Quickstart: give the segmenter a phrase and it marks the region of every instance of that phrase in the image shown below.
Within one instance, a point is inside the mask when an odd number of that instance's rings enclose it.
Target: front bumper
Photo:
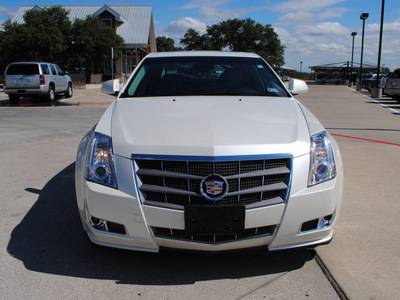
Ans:
[[[333,235],[333,228],[337,218],[341,200],[343,179],[341,162],[337,163],[337,176],[333,179],[318,185],[308,188],[307,183],[309,164],[309,154],[293,158],[292,167],[292,178],[289,196],[284,203],[250,209],[245,210],[245,230],[257,232],[258,227],[270,229],[255,235],[244,236],[235,240],[223,241],[195,241],[175,235],[175,232],[185,232],[184,210],[146,205],[141,203],[136,187],[131,159],[115,157],[118,185],[119,189],[112,189],[83,179],[82,168],[77,166],[76,177],[76,186],[78,206],[83,226],[92,242],[100,245],[141,251],[158,252],[161,247],[206,251],[218,251],[231,250],[264,246],[271,250],[276,250],[321,244],[330,241]],[[100,220],[107,224],[117,224],[125,229],[117,232],[107,226],[94,225],[93,216],[96,221]],[[158,234],[160,227],[163,231],[171,234]]]

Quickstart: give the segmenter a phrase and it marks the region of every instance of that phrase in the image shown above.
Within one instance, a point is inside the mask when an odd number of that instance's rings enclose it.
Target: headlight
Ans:
[[[328,135],[325,131],[316,134],[311,137],[310,160],[310,169],[308,187],[331,179],[336,176],[336,170],[333,152],[332,145]]]
[[[89,149],[89,153],[85,178],[88,180],[104,185],[115,188],[117,188],[117,185],[113,160],[112,147],[112,142],[111,137],[95,132],[92,141],[91,145]]]

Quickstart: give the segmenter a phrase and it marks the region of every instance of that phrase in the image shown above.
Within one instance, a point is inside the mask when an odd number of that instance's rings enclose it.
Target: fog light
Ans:
[[[97,229],[98,230],[104,231],[108,231],[107,229],[106,222],[104,220],[91,216],[90,218],[90,222],[93,228]]]
[[[331,215],[333,214],[331,214],[326,216],[322,218],[321,217],[321,221],[319,225],[319,228],[323,228],[328,226],[331,225],[331,221],[333,216]]]

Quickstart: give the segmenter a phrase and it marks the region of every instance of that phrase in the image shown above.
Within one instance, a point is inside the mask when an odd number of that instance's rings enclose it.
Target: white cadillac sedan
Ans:
[[[138,66],[123,88],[96,125],[83,139],[79,147],[76,163],[76,188],[77,202],[83,227],[92,242],[99,245],[143,251],[157,252],[161,247],[205,251],[217,251],[259,247],[275,250],[328,243],[332,239],[334,226],[337,221],[342,195],[343,175],[341,158],[337,144],[316,118],[292,96],[309,90],[303,81],[291,80],[289,90],[265,61],[257,54],[225,52],[174,52],[149,54]]]

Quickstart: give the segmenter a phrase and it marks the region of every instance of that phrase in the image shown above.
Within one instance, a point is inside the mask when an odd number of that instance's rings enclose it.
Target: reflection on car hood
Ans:
[[[275,97],[203,96],[193,97],[131,98],[117,100],[113,108],[111,129],[114,154],[130,158],[132,154],[179,155],[214,156],[269,154],[277,154],[284,153],[296,156],[305,154],[309,152],[310,139],[306,121],[296,101],[290,98]]]

